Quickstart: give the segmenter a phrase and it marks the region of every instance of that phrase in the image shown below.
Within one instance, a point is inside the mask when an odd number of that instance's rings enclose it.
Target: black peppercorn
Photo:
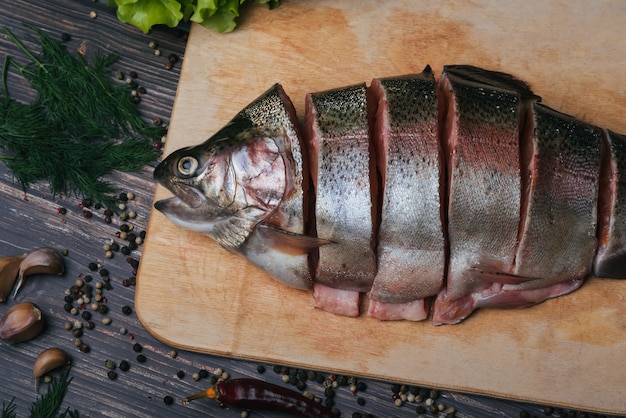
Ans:
[[[90,312],[85,310],[86,311],[83,311],[81,315],[83,319],[87,320],[87,321],[91,319],[92,316]]]
[[[207,378],[208,376],[208,371],[204,369],[200,369],[198,373],[200,378]]]
[[[112,380],[115,380],[117,378],[117,374],[114,370],[110,370],[107,374],[108,378]]]
[[[358,397],[357,400],[357,404],[360,406],[364,406],[365,404],[365,399],[361,397]]]
[[[90,275],[86,275],[85,277],[84,275],[84,280],[86,283],[90,283],[93,279],[94,278]]]
[[[94,271],[98,270],[98,266],[97,263],[93,262],[90,262],[88,266],[89,270]]]
[[[128,371],[130,368],[130,363],[126,360],[122,360],[121,362],[120,360],[119,369],[122,371]]]
[[[64,310],[69,313],[72,309],[72,307],[73,307],[71,303],[68,303],[64,304]]]
[[[90,348],[88,344],[82,343],[81,345],[80,343],[79,349],[81,352],[86,353],[90,352]]]
[[[263,374],[265,371],[265,367],[263,365],[259,365],[258,367],[257,365],[257,371],[259,374]]]
[[[129,306],[126,305],[122,307],[122,312],[126,315],[130,315],[132,312],[132,308]]]
[[[99,304],[98,307],[98,312],[102,314],[104,314],[108,313],[109,310],[107,306],[103,304]]]
[[[129,232],[130,228],[128,224],[124,223],[125,224],[120,225],[120,231],[125,232]]]
[[[172,397],[168,395],[163,398],[163,400],[166,405],[170,405],[173,404],[174,400],[173,397]]]
[[[183,379],[185,376],[185,372],[183,370],[179,370],[176,374],[176,375],[179,379]]]
[[[133,346],[133,351],[138,352],[138,353],[142,351],[143,347],[138,343],[135,343]]]
[[[140,363],[144,363],[146,361],[146,357],[142,354],[139,354],[136,359]]]
[[[103,269],[100,269],[99,273],[102,277],[109,276],[109,271],[105,268],[101,268]]]

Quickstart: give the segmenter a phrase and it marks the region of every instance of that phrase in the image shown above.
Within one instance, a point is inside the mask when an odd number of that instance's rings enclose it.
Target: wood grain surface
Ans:
[[[626,320],[621,314],[626,293],[626,281],[593,279],[575,293],[526,310],[479,312],[459,326],[432,327],[429,323],[381,322],[365,317],[355,319],[339,317],[311,308],[309,293],[283,287],[238,256],[224,252],[208,238],[174,226],[159,213],[152,212],[135,301],[142,324],[162,342],[193,351],[272,362],[415,384],[611,413],[626,413],[626,375],[622,364],[626,351]],[[289,2],[274,12],[256,8],[242,20],[242,29],[224,37],[194,26],[190,34],[166,146],[166,154],[183,146],[200,143],[275,82],[281,82],[302,116],[305,93],[367,81],[374,77],[418,72],[429,63],[438,75],[445,64],[472,64],[511,73],[527,81],[550,107],[619,132],[626,132],[626,85],[622,76],[626,63],[626,47],[620,33],[626,6],[613,2],[513,2],[464,1],[449,3],[399,1],[381,6],[379,2]],[[157,186],[155,200],[171,195]],[[190,299],[203,301],[190,312]],[[593,397],[585,396],[590,387],[597,388]]]

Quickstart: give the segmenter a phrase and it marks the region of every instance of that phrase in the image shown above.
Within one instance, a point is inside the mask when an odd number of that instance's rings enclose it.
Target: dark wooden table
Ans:
[[[232,377],[253,377],[284,385],[281,374],[275,373],[273,364],[265,364],[266,373],[260,374],[258,363],[180,351],[173,355],[172,348],[158,341],[145,330],[134,313],[122,313],[123,306],[133,307],[134,287],[127,282],[134,274],[132,267],[121,253],[106,259],[102,246],[115,236],[123,222],[115,218],[111,224],[104,223],[102,211],[94,210],[91,218],[84,217],[79,198],[50,195],[47,183],[36,184],[24,192],[5,165],[0,166],[0,255],[18,255],[44,246],[69,251],[65,258],[66,272],[62,277],[36,275],[28,278],[18,297],[0,305],[0,315],[16,303],[26,300],[35,301],[43,310],[47,319],[45,331],[35,339],[21,344],[0,344],[1,377],[0,402],[15,401],[18,416],[28,416],[31,403],[37,398],[32,377],[33,361],[42,350],[54,346],[62,348],[72,355],[71,383],[62,408],[75,408],[86,416],[99,417],[240,416],[241,410],[221,407],[211,400],[197,401],[183,407],[181,399],[209,386],[209,378],[194,379],[193,374],[205,369],[211,377],[222,370]],[[138,107],[148,122],[158,118],[167,123],[174,101],[180,68],[180,63],[167,70],[165,63],[170,53],[184,57],[186,34],[184,29],[158,28],[147,34],[117,21],[114,10],[104,2],[60,0],[39,1],[14,0],[3,3],[0,13],[0,25],[8,27],[30,47],[37,49],[35,35],[21,23],[31,23],[57,40],[66,32],[72,39],[65,44],[73,53],[81,44],[91,53],[98,51],[120,55],[114,69],[127,73],[137,71],[137,80],[147,91]],[[85,330],[81,340],[91,348],[87,354],[75,347],[73,334],[63,326],[80,318],[64,311],[64,291],[87,275],[92,275],[95,283],[102,280],[99,274],[88,269],[91,262],[109,270],[112,288],[104,292],[109,311],[106,315],[94,313],[95,329]],[[381,417],[410,417],[420,415],[416,410],[421,404],[406,401],[401,407],[394,405],[393,392],[401,382],[384,382],[364,380],[367,389],[354,395],[345,387],[337,388],[334,404],[346,418],[358,413]],[[434,402],[445,405],[449,417],[453,407],[457,417],[517,417],[524,411],[534,416],[585,416],[570,411],[546,410],[541,406],[443,391]],[[147,228],[155,184],[152,178],[152,167],[146,167],[144,172],[132,175],[116,173],[109,178],[121,192],[133,192],[136,197],[127,205],[139,215],[132,222],[137,232]],[[35,94],[13,70],[8,77],[11,96],[25,102],[31,101]],[[25,62],[25,58],[3,32],[0,36],[0,52]],[[117,371],[118,377],[112,381],[107,375],[106,360],[130,362],[130,371]],[[306,389],[325,400],[324,386],[308,380]],[[139,344],[147,361],[139,363],[134,345]],[[200,295],[190,296],[189,310],[202,301]],[[278,413],[252,411],[251,416],[285,416]],[[155,41],[162,55],[157,56],[149,41]],[[105,315],[112,319],[111,325],[104,325],[101,321]],[[130,255],[140,261],[140,247]],[[164,401],[167,395],[175,401],[169,406]],[[426,411],[423,416],[446,416]],[[66,208],[67,214],[58,213],[59,208]],[[48,385],[42,384],[40,391],[45,392]],[[326,378],[328,373],[316,371]],[[366,402],[359,406],[358,398]]]

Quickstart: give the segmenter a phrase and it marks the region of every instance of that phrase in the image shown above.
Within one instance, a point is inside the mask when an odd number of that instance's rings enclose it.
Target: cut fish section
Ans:
[[[422,74],[373,80],[369,90],[370,116],[372,120],[373,170],[378,174],[372,177],[372,181],[377,183],[377,212],[380,224],[378,234],[378,271],[369,295],[371,299],[368,314],[379,319],[404,319],[421,320],[426,318],[427,312],[423,301],[418,301],[435,294],[442,288],[445,265],[445,245],[442,219],[440,149],[437,132],[436,84],[429,66]]]
[[[314,209],[312,213],[312,233],[332,242],[319,248],[319,253],[312,256],[312,267],[315,282],[332,288],[365,293],[370,289],[376,272],[376,263],[374,251],[372,200],[370,187],[369,130],[367,113],[366,88],[364,84],[308,95],[306,100],[305,131],[310,167],[310,176],[314,198]]]

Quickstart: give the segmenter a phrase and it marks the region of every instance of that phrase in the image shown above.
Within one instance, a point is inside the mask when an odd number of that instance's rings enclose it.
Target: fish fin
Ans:
[[[231,217],[223,221],[216,223],[210,234],[215,241],[227,250],[235,251],[245,242],[254,228],[254,222],[246,219],[234,217]]]
[[[501,72],[487,70],[470,65],[450,65],[444,67],[444,72],[455,76],[467,81],[478,83],[502,89],[511,90],[519,93],[523,100],[541,101],[541,97],[535,94],[527,83],[509,74]]]
[[[473,266],[467,270],[473,277],[478,278],[481,282],[496,283],[512,285],[517,285],[529,281],[536,280],[536,278],[520,276],[515,275],[497,270],[491,270],[482,266]]]
[[[331,241],[319,238],[291,232],[266,224],[257,224],[257,233],[261,234],[265,242],[270,246],[279,251],[287,254],[298,255],[305,254],[316,248],[331,243]]]

